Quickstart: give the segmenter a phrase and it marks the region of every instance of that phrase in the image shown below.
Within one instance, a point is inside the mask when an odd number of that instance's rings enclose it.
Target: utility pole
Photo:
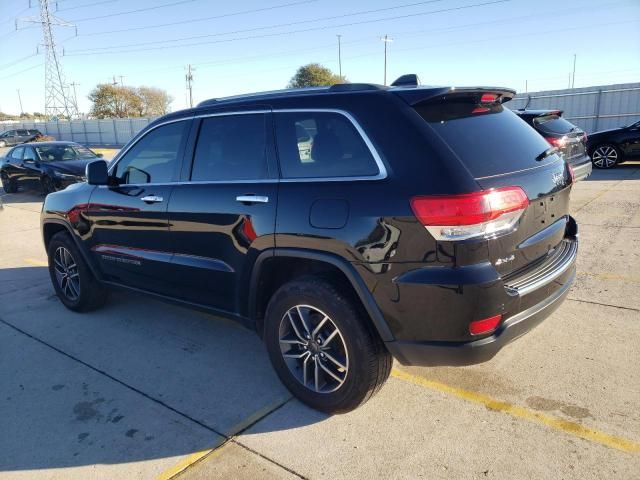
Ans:
[[[113,75],[112,85],[114,86],[118,85],[118,82],[116,81],[116,77],[117,76]]]
[[[577,55],[575,54],[574,53],[573,64],[573,70],[571,82],[571,86],[572,90],[574,88],[575,80],[576,62]]]
[[[525,93],[528,93],[528,80],[525,80]]]
[[[20,115],[22,116],[24,112],[22,102],[21,100],[20,89],[17,89],[17,93],[19,101],[20,109]]]
[[[341,79],[342,77],[341,56],[341,39],[342,35],[338,34],[337,36],[338,42],[338,55],[339,71],[339,75]]]
[[[385,35],[385,36],[380,39],[384,42],[384,84],[386,87],[387,83],[387,44],[393,41],[393,39],[386,34]]]
[[[188,64],[187,69],[187,73],[185,77],[186,81],[187,88],[189,95],[189,105],[192,109],[193,105],[192,87],[193,77],[193,73],[191,72],[195,71],[191,64]]]
[[[123,80],[124,76],[120,75],[119,77],[120,81],[120,84],[123,88],[124,86],[124,82]]]
[[[45,113],[49,118],[63,115],[69,118],[73,118],[78,116],[77,107],[76,109],[65,91],[65,82],[61,63],[53,32],[53,26],[75,27],[76,26],[55,16],[51,12],[51,0],[39,0],[40,13],[39,17],[28,17],[21,20],[30,23],[39,23],[42,28],[46,59],[45,64]]]

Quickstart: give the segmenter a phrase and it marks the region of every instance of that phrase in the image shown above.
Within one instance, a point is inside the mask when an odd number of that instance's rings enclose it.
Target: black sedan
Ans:
[[[628,126],[624,127],[592,133],[589,137],[588,142],[588,151],[592,158],[593,164],[597,168],[612,168],[617,164],[629,160],[636,159],[640,159],[640,120]]]
[[[55,141],[16,146],[8,152],[5,158],[0,159],[0,179],[5,192],[14,193],[21,187],[28,189],[41,189],[45,194],[66,188],[69,184],[85,181],[85,166],[92,161],[102,157],[84,146],[71,142]]]

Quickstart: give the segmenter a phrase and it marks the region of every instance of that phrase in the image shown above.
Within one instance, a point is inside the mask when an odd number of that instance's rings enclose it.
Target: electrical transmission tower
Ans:
[[[45,115],[49,117],[58,117],[63,115],[69,118],[75,118],[79,117],[77,105],[68,93],[68,87],[65,83],[59,52],[56,45],[52,26],[58,26],[75,27],[74,25],[55,16],[51,12],[50,0],[38,0],[40,7],[40,13],[39,17],[33,17],[23,18],[22,21],[30,23],[40,23],[42,27],[46,60],[45,61]]]

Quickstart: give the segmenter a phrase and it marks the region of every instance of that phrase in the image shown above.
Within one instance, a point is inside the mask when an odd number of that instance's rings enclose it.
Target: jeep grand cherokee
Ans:
[[[172,113],[154,121],[121,150],[110,166],[100,159],[87,165],[87,181],[47,196],[42,213],[42,229],[53,286],[64,305],[75,311],[89,311],[103,304],[108,286],[123,287],[208,310],[237,320],[259,332],[281,381],[302,401],[325,412],[346,412],[365,402],[382,386],[390,372],[393,357],[408,365],[460,365],[484,361],[495,355],[502,346],[536,326],[561,303],[574,279],[578,227],[568,212],[572,178],[570,168],[545,140],[503,105],[516,93],[504,88],[424,88],[405,78],[402,86],[352,84],[249,95],[206,101],[195,108]]]

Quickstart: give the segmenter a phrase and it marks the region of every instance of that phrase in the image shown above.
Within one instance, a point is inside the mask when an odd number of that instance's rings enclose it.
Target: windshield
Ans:
[[[35,147],[41,160],[44,162],[54,162],[74,160],[80,160],[97,158],[93,152],[87,148],[82,146],[64,145],[47,145],[45,146],[37,146]]]

